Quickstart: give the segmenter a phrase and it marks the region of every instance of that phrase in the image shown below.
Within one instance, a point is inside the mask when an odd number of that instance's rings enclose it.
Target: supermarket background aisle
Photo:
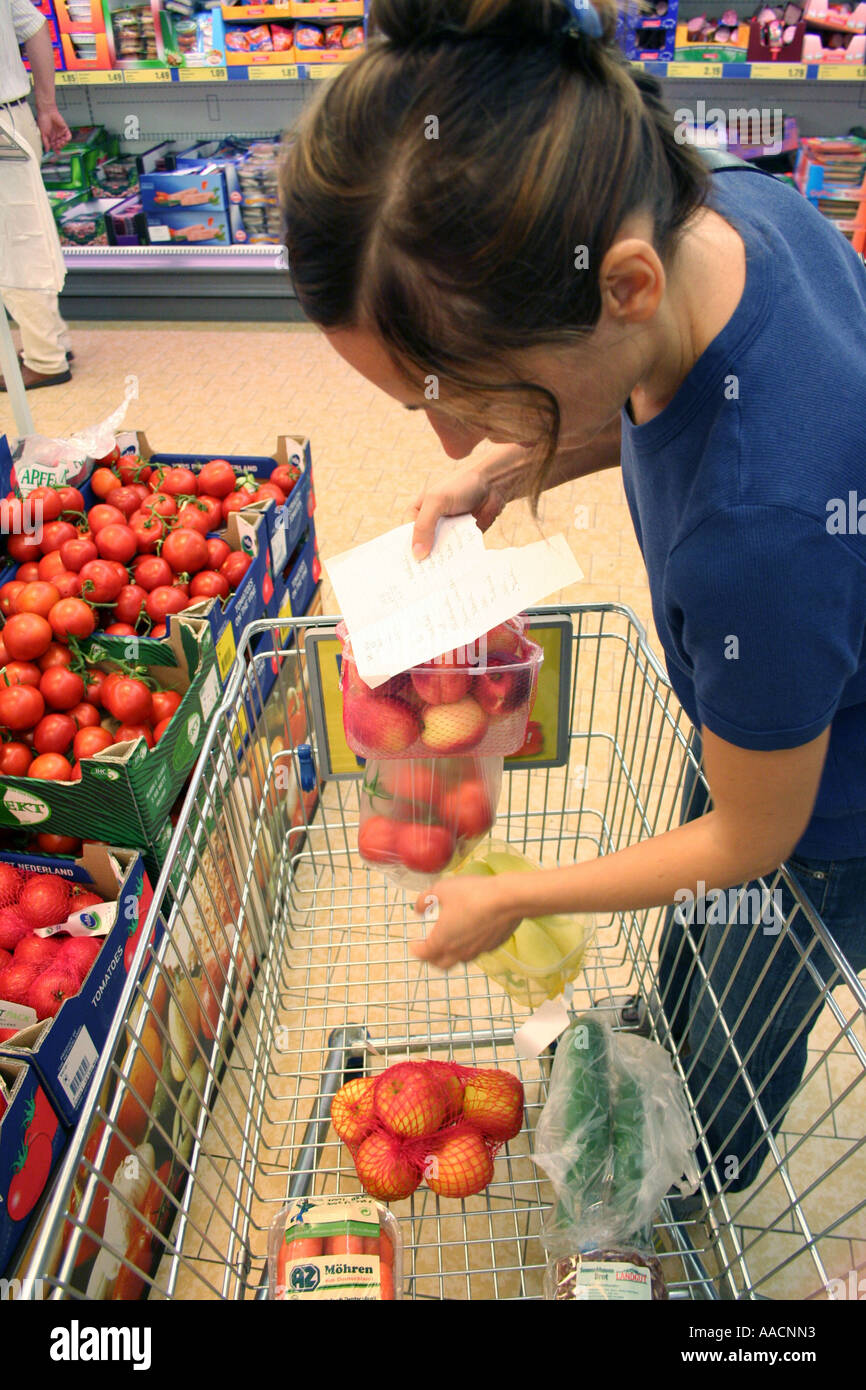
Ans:
[[[452,467],[423,417],[406,412],[355,375],[310,327],[257,325],[226,327],[112,323],[72,325],[76,359],[70,384],[31,394],[30,403],[38,431],[63,436],[107,416],[121,400],[128,375],[138,376],[139,396],[127,414],[128,427],[145,429],[154,448],[232,453],[269,453],[280,432],[306,433],[311,439],[317,502],[316,522],[322,559],[371,538],[401,521],[406,507],[424,483]],[[815,1073],[788,1116],[780,1142],[810,1207],[808,1216],[817,1230],[838,1225],[820,1245],[827,1267],[841,1277],[866,1261],[866,1234],[861,1213],[846,1221],[866,1183],[866,1148],[850,1155],[856,1132],[856,1097],[847,1105],[832,1106],[857,1076],[857,1057],[844,1041],[827,1062],[821,1057],[837,1033],[827,1016],[813,1035],[808,1071]],[[585,603],[624,603],[647,625],[651,610],[642,561],[634,538],[618,471],[562,486],[546,496],[538,524],[524,503],[513,504],[489,534],[493,545],[519,544],[564,530],[585,574],[585,582],[549,599]],[[779,1178],[765,1170],[759,1191],[737,1200],[739,1240],[746,1246],[762,1231],[768,1267],[778,1271],[760,1291],[776,1298],[822,1296],[810,1259],[798,1255],[802,1242],[789,1213],[779,1220],[789,1203]],[[597,694],[597,721],[612,729],[618,695],[613,685]],[[15,433],[7,399],[0,399],[0,430]],[[325,573],[324,612],[334,612],[333,597]],[[849,1018],[852,1010],[847,996],[840,1004]]]

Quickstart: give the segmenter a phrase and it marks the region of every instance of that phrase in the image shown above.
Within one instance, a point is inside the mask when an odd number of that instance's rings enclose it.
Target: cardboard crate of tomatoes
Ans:
[[[6,1271],[46,1190],[53,1170],[65,1149],[68,1137],[34,1069],[25,1062],[0,1057],[0,1277]]]
[[[140,848],[152,843],[160,834],[169,811],[202,746],[208,721],[221,693],[210,629],[179,621],[165,641],[143,645],[127,638],[130,660],[109,659],[96,645],[85,655],[69,637],[56,642],[38,626],[38,615],[30,614],[32,631],[3,669],[8,683],[0,687],[0,825],[36,827],[63,835],[93,838]]]
[[[131,963],[153,893],[139,855],[134,851],[88,843],[77,861],[6,854],[0,855],[0,900],[7,904],[0,911],[0,1055],[32,1063],[63,1121],[71,1126],[85,1096]]]

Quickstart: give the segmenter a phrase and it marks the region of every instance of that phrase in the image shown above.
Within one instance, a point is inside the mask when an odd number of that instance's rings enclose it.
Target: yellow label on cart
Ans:
[[[751,80],[805,80],[807,76],[807,66],[803,64],[791,64],[772,63],[768,64],[751,64]]]
[[[858,81],[858,82],[866,80],[866,66],[860,65],[848,64],[844,63],[834,64],[823,63],[818,65],[818,80]]]
[[[278,612],[278,618],[287,618],[293,616],[291,602],[291,595],[289,591],[286,596]],[[291,631],[291,626],[281,626],[278,630],[279,643],[283,647],[288,643]]]
[[[217,641],[216,646],[216,652],[218,665],[222,679],[226,679],[236,656],[236,645],[232,626],[229,622]]]
[[[253,81],[270,80],[296,80],[298,76],[298,64],[287,64],[285,65],[263,66],[254,65],[250,68],[247,75],[249,80]]]
[[[152,70],[129,70],[124,73],[125,84],[171,83],[172,79],[171,71],[167,69],[154,69]]]
[[[228,81],[227,67],[214,67],[201,69],[189,68],[178,69],[179,80],[183,82],[208,81]]]
[[[231,733],[233,745],[237,749],[248,732],[249,726],[244,708],[240,707],[237,712],[237,718],[233,724]]]

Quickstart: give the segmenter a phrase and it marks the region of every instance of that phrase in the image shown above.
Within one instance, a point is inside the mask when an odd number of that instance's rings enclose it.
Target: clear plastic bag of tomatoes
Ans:
[[[349,748],[361,758],[424,758],[467,754],[504,757],[519,752],[524,744],[544,651],[525,635],[525,619],[517,616],[487,632],[468,647],[453,650],[391,678],[373,689],[359,675],[345,621],[337,624],[336,632],[342,646],[341,681],[344,732]]]
[[[367,1196],[335,1196],[300,1198],[288,1203],[270,1225],[268,1247],[269,1271],[269,1298],[276,1300],[317,1300],[388,1301],[402,1298],[402,1243],[398,1223],[385,1206]]]
[[[360,787],[359,853],[366,864],[376,867],[399,886],[421,890],[428,886],[444,873],[459,866],[494,825],[504,766],[502,757],[418,758],[369,760],[366,764]]]

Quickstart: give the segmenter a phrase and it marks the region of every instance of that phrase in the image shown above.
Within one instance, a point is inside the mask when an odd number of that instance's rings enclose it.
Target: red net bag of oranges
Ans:
[[[298,1198],[284,1207],[271,1225],[269,1235],[269,1297],[281,1301],[319,1301],[324,1300],[389,1301],[402,1297],[402,1245],[398,1223],[387,1209],[368,1196],[335,1196]]]

